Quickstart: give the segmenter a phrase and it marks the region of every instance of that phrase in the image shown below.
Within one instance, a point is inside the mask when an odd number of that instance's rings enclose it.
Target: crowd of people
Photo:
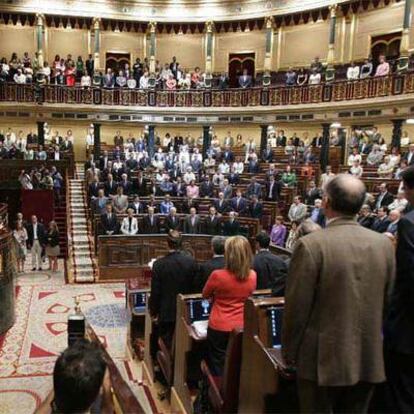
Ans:
[[[65,58],[57,54],[52,63],[45,62],[40,66],[38,52],[32,58],[26,51],[21,58],[14,52],[8,62],[4,56],[0,61],[0,82],[14,82],[20,84],[36,82],[40,84],[53,84],[69,86],[78,85],[85,88],[94,87],[114,88],[145,89],[152,87],[168,90],[176,90],[201,89],[206,87],[206,73],[197,66],[191,71],[185,68],[178,62],[176,56],[172,57],[171,62],[163,64],[156,60],[154,74],[150,74],[150,66],[148,58],[137,58],[133,64],[126,63],[115,69],[108,67],[104,73],[95,69],[92,53],[85,59],[80,55],[76,59],[69,53]],[[319,58],[315,57],[308,68],[301,67],[296,70],[291,67],[284,74],[286,86],[318,85],[325,80],[330,81],[325,76],[326,68]],[[346,79],[350,81],[367,78],[372,76],[376,77],[387,76],[393,71],[385,56],[381,55],[375,68],[371,58],[366,59],[363,64],[357,65],[352,61],[346,72]],[[237,87],[245,89],[256,86],[254,74],[245,69],[238,74]],[[230,85],[228,73],[224,72],[215,76],[213,84],[216,89],[227,89]],[[153,84],[149,81],[152,75]]]

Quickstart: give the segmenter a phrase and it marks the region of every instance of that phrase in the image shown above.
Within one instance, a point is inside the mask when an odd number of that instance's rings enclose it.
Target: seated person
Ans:
[[[353,163],[352,167],[349,169],[349,173],[354,176],[358,178],[361,178],[363,173],[363,169],[361,165],[360,166],[360,161],[356,160]]]
[[[121,233],[125,235],[134,235],[138,233],[138,221],[136,217],[134,217],[134,211],[132,208],[128,208],[127,213],[127,217],[123,218],[121,226]]]
[[[61,413],[82,413],[91,412],[92,406],[94,406],[93,411],[104,413],[109,413],[114,411],[112,400],[111,383],[104,356],[98,345],[83,339],[77,341],[63,352],[56,361],[53,374],[53,391],[44,402],[37,412],[38,414]]]
[[[101,224],[105,235],[109,235],[116,234],[118,231],[118,220],[116,215],[113,210],[113,206],[110,202],[106,204],[106,209],[105,213],[101,215]]]
[[[386,232],[388,227],[390,223],[390,221],[388,218],[388,212],[389,212],[388,208],[384,206],[385,207],[380,207],[377,212],[377,216],[374,220],[371,226],[371,230],[373,230],[379,233],[383,233]]]
[[[256,273],[251,269],[252,261],[252,253],[250,245],[247,239],[241,236],[235,236],[227,239],[225,243],[225,268],[220,270],[215,270],[209,277],[203,291],[203,297],[207,299],[211,299],[213,303],[208,325],[207,339],[208,345],[208,364],[213,376],[221,376],[223,372],[225,356],[229,337],[232,330],[236,328],[243,328],[244,324],[244,304],[247,298],[252,294],[256,287]]]
[[[257,284],[256,289],[272,289],[273,294],[277,296],[284,296],[284,291],[287,274],[287,267],[285,262],[279,257],[269,251],[270,239],[269,235],[263,231],[256,236],[257,253],[254,257],[253,264],[253,268],[257,275]]]
[[[360,225],[366,228],[371,228],[372,225],[375,218],[372,214],[371,208],[368,204],[364,204],[359,212],[357,220]]]
[[[384,158],[384,162],[379,165],[377,172],[379,177],[382,178],[391,178],[393,177],[394,167],[395,165],[391,162],[391,158],[389,156],[385,156]]]
[[[350,168],[356,160],[362,163],[362,157],[360,153],[359,155],[358,148],[359,147],[355,147],[352,149],[352,153],[348,156],[348,160],[347,164]]]
[[[380,164],[382,160],[384,155],[382,151],[380,149],[378,145],[374,145],[371,152],[368,155],[366,161],[369,166],[376,166]]]
[[[182,240],[181,235],[176,231],[171,231],[168,236],[168,246],[171,251],[163,257],[156,260],[152,269],[150,312],[151,316],[158,319],[158,329],[159,335],[163,340],[167,347],[171,348],[172,340],[174,334],[176,321],[176,302],[178,293],[188,294],[193,292],[194,280],[198,266],[193,257],[185,253],[181,250]]]

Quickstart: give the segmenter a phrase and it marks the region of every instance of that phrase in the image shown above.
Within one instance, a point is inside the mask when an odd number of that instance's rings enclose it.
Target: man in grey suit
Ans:
[[[355,218],[365,199],[366,191],[364,184],[356,177],[340,174],[327,184],[323,203],[327,221],[327,228],[307,235],[298,240],[294,249],[287,279],[282,330],[282,351],[287,366],[296,367],[299,399],[302,412],[323,413],[345,412],[366,413],[375,385],[385,380],[383,355],[382,326],[384,307],[390,291],[395,270],[394,250],[391,242],[387,237],[359,226]]]
[[[200,232],[200,217],[196,214],[196,210],[195,206],[190,208],[190,213],[186,218],[184,222],[184,233],[191,234],[199,234]]]
[[[294,199],[293,203],[290,208],[288,214],[289,219],[293,222],[294,221],[300,222],[305,219],[307,213],[307,209],[306,205],[301,202],[301,200],[300,196],[295,196]]]

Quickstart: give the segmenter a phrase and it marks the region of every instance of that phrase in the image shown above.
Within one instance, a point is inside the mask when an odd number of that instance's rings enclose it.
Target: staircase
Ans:
[[[94,254],[93,254],[90,224],[88,221],[88,213],[86,196],[86,192],[84,186],[84,165],[77,162],[76,167],[75,179],[71,179],[69,183],[69,196],[68,205],[69,217],[68,216],[69,227],[68,239],[69,245],[69,256],[71,267],[71,276],[70,281],[77,283],[89,283],[95,281],[96,271],[96,266],[94,262]]]

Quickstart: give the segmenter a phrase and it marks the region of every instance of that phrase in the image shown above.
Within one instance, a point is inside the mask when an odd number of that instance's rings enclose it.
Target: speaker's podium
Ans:
[[[295,380],[286,378],[281,374],[285,368],[281,353],[281,331],[284,303],[284,298],[249,298],[245,304],[244,327],[239,395],[239,413],[265,412],[298,412]]]

